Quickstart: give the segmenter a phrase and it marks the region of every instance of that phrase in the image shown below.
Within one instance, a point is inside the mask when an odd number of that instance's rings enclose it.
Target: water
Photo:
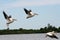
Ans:
[[[56,37],[57,35],[59,39],[52,38],[48,37],[45,37],[46,34],[20,34],[8,35],[0,35],[0,40],[60,40],[60,33],[57,33]]]

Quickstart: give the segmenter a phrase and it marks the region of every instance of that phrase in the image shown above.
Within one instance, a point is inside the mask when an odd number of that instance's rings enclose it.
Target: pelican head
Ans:
[[[36,13],[34,13],[34,15],[39,15]]]
[[[13,21],[18,21],[15,19],[13,19]]]
[[[25,18],[27,19],[32,17],[36,15],[39,15],[35,13],[33,15],[29,15]]]
[[[27,19],[33,17],[35,15],[29,15],[25,18]]]

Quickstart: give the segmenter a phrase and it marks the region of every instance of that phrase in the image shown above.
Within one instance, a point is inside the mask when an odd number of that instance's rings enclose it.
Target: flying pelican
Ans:
[[[7,20],[7,24],[6,22],[7,26],[9,26],[9,24],[14,22],[15,21],[17,20],[15,19],[14,19],[10,16],[12,15],[8,16],[5,12],[4,10],[3,13],[3,14],[6,20]]]
[[[25,13],[29,16],[26,17],[27,19],[32,17],[39,14],[34,13],[30,10],[27,10],[25,7],[24,9]]]
[[[49,36],[49,37],[58,39],[58,37],[56,36],[54,31],[46,33],[47,34],[46,37]]]

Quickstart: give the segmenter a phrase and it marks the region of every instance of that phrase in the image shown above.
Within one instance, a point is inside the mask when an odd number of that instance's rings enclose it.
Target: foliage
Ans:
[[[60,32],[60,27],[56,28],[56,27],[49,24],[46,26],[46,27],[38,29],[22,29],[24,28],[14,29],[12,30],[8,28],[9,29],[0,30],[0,34],[26,34],[39,33],[44,33],[52,31]]]

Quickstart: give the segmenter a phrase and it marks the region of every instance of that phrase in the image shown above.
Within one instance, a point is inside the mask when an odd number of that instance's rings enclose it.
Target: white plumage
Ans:
[[[16,19],[14,19],[10,16],[8,16],[3,10],[3,14],[6,20],[7,20],[7,24],[6,22],[7,26],[9,26],[9,24],[14,22]]]
[[[48,36],[49,37],[58,39],[58,37],[56,36],[54,31],[46,33],[46,38]]]
[[[24,9],[25,13],[29,16],[26,17],[27,19],[32,17],[39,14],[34,13],[30,10],[27,10],[25,7]]]

